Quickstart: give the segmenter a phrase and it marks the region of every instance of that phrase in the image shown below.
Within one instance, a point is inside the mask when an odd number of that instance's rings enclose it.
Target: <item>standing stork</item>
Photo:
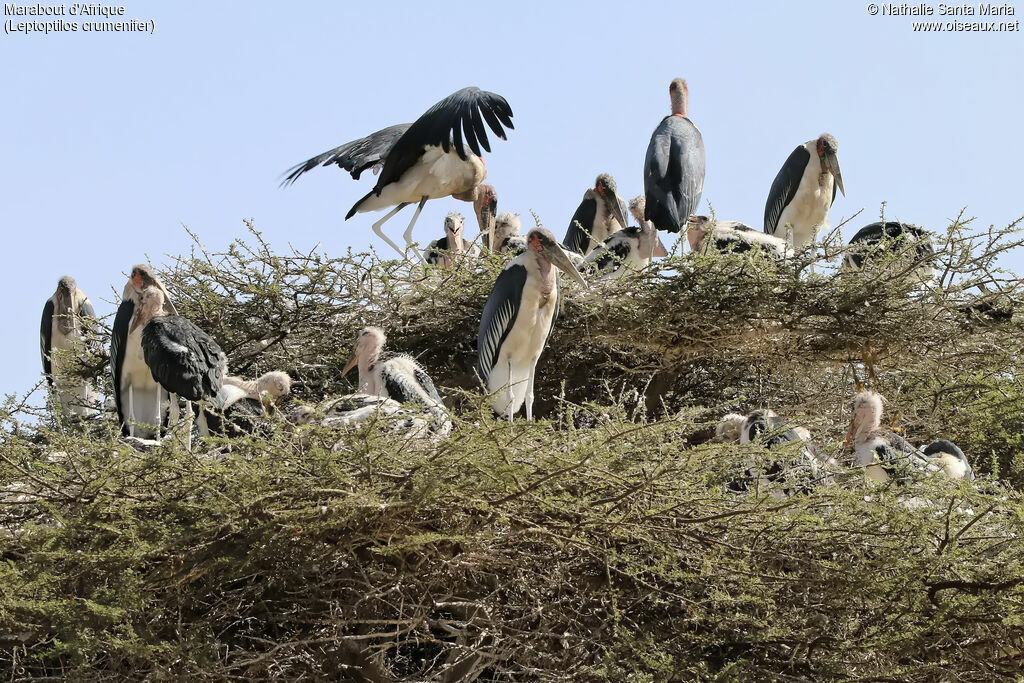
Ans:
[[[345,219],[359,213],[395,207],[371,226],[374,232],[404,258],[406,254],[382,232],[382,225],[405,206],[419,202],[404,235],[407,247],[413,247],[412,231],[426,200],[450,196],[474,202],[474,191],[487,175],[481,149],[491,152],[486,132],[487,126],[501,139],[506,139],[505,127],[513,129],[511,108],[502,96],[473,87],[466,87],[438,102],[413,123],[392,126],[318,155],[288,170],[283,185],[293,183],[299,176],[319,165],[327,166],[335,164],[350,172],[355,180],[366,168],[381,169],[373,189],[353,205]]]
[[[402,403],[418,403],[446,414],[443,402],[430,376],[411,356],[404,354],[381,354],[387,339],[382,328],[370,326],[362,329],[357,336],[353,357],[342,371],[342,378],[354,367],[358,367],[360,393],[390,398]]]
[[[218,399],[227,370],[227,358],[219,346],[209,335],[185,318],[167,313],[164,309],[164,289],[152,285],[142,291],[140,322],[143,326],[141,343],[144,359],[153,379],[170,394],[172,414],[176,412],[177,396],[186,398],[186,445],[191,450],[191,432],[192,402],[200,403],[199,426],[201,435],[206,436],[209,432],[205,419],[205,404],[212,404],[216,410],[223,407]],[[158,394],[155,416],[158,425],[162,418],[162,411]]]
[[[85,318],[96,318],[92,304],[71,276],[64,276],[59,279],[56,291],[45,303],[42,313],[40,332],[40,348],[43,370],[49,384],[53,388],[63,416],[72,416],[84,417],[96,414],[99,396],[91,381],[85,378],[68,376],[67,359],[64,354],[70,352],[83,341],[85,331],[83,323]]]
[[[846,439],[845,448],[852,447],[856,464],[863,468],[867,477],[879,483],[884,483],[892,479],[904,481],[909,470],[932,473],[938,470],[938,465],[932,463],[929,457],[898,434],[881,428],[881,419],[883,411],[883,400],[879,394],[869,391],[857,393],[853,400],[851,424]]]
[[[483,385],[490,394],[493,410],[500,415],[507,415],[510,421],[525,401],[526,420],[532,420],[535,375],[537,362],[552,332],[559,313],[560,293],[556,268],[564,272],[586,288],[586,282],[552,234],[544,228],[535,228],[526,235],[527,250],[509,263],[498,276],[484,309],[478,334],[478,372]]]
[[[613,178],[608,174],[597,175],[593,189],[587,189],[582,200],[572,218],[562,244],[570,250],[585,256],[612,234],[627,226],[625,205],[617,194],[617,187]]]
[[[117,311],[113,325],[110,346],[110,366],[112,377],[114,398],[122,435],[150,439],[159,438],[162,420],[149,424],[148,419],[158,414],[159,406],[166,404],[166,394],[153,377],[145,361],[141,344],[143,326],[141,317],[142,291],[148,287],[158,287],[163,293],[163,312],[173,314],[177,312],[163,285],[149,266],[140,264],[133,267],[128,283],[124,287],[122,301]]]
[[[694,213],[701,198],[705,176],[705,152],[701,133],[688,117],[688,89],[684,79],[676,78],[670,83],[671,114],[663,119],[653,133],[647,150],[644,169],[645,207],[645,218],[653,222],[657,229],[677,233],[683,229],[690,215]]]
[[[464,237],[464,218],[461,214],[452,212],[447,215],[444,226],[445,237],[431,242],[426,257],[426,262],[433,265],[448,268],[458,259],[467,254],[473,257],[479,257],[480,250],[477,245],[465,242]]]
[[[837,141],[832,135],[825,133],[818,138],[797,146],[787,159],[771,185],[764,212],[764,233],[786,238],[794,248],[799,249],[813,242],[820,228],[827,225],[827,214],[834,201],[837,189],[845,195],[837,153]]]
[[[785,240],[756,230],[745,224],[735,221],[717,221],[706,216],[690,216],[687,225],[687,242],[692,252],[704,252],[712,248],[722,252],[744,253],[754,250],[758,250],[770,257],[782,259],[793,255],[793,250]]]

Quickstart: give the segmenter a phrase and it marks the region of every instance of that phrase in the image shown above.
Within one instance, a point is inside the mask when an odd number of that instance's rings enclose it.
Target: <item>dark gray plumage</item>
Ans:
[[[645,219],[651,221],[657,229],[676,233],[680,232],[699,204],[703,189],[705,173],[705,149],[700,131],[688,118],[688,93],[685,81],[676,78],[669,87],[672,100],[672,114],[664,118],[652,135],[646,155],[644,169],[645,205]]]
[[[933,442],[926,447],[923,452],[927,456],[951,478],[958,479],[975,480],[975,474],[963,451],[955,444],[945,439],[941,439]]]
[[[771,185],[765,209],[764,220],[764,233],[775,234],[779,227],[779,220],[786,206],[791,203],[795,196],[811,154],[804,146],[800,145],[796,147],[786,160]]]
[[[929,233],[919,226],[894,221],[874,222],[863,227],[852,237],[849,243],[850,247],[844,257],[844,267],[855,269],[861,269],[866,259],[870,259],[886,247],[890,250],[900,251],[913,249],[913,255],[916,259],[923,260],[934,253]]]
[[[321,165],[325,167],[335,164],[351,174],[352,178],[358,180],[362,172],[370,168],[379,171],[391,149],[412,124],[397,124],[383,129],[364,137],[344,144],[309,159],[291,168],[282,182],[282,186],[290,185],[301,175]]]
[[[617,195],[617,186],[613,178],[608,174],[601,174],[596,177],[594,187],[586,191],[582,200],[572,218],[562,243],[568,250],[585,256],[611,235],[627,226],[625,202]]]
[[[518,262],[522,255],[519,255],[503,269],[496,280],[483,312],[479,329],[477,344],[478,358],[477,371],[484,386],[488,385],[489,376],[496,364],[501,347],[515,323],[518,316],[527,277],[527,269],[525,265]],[[556,305],[555,314],[551,321],[551,327],[556,322],[559,309]]]
[[[227,368],[227,357],[212,338],[190,321],[179,316],[156,316],[145,324],[142,334],[142,347],[146,363],[149,367],[155,380],[169,392],[191,401],[213,401],[220,391]]]

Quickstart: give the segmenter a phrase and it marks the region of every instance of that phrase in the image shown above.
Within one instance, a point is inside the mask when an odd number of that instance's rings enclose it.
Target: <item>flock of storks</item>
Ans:
[[[703,191],[705,155],[701,133],[688,117],[688,90],[682,78],[670,84],[671,113],[653,131],[644,162],[644,194],[625,204],[612,177],[601,173],[583,198],[562,241],[540,226],[523,235],[517,214],[497,212],[497,191],[487,183],[482,151],[490,151],[487,129],[503,140],[512,125],[512,110],[501,95],[466,87],[437,103],[412,124],[394,125],[311,158],[288,171],[285,186],[315,167],[337,165],[357,179],[368,168],[378,175],[376,184],[346,215],[390,209],[371,229],[406,259],[407,252],[437,268],[492,251],[509,257],[484,307],[477,340],[477,371],[494,412],[511,420],[521,407],[532,420],[536,365],[558,318],[560,298],[559,270],[586,289],[590,278],[613,278],[648,265],[653,257],[668,255],[657,232],[685,233],[690,250],[756,251],[782,260],[813,244],[838,191],[844,192],[835,138],[827,133],[796,147],[773,181],[765,208],[763,233],[736,221],[722,221],[694,214]],[[178,313],[167,291],[149,266],[133,267],[112,327],[110,358],[114,405],[124,438],[157,441],[181,420],[179,397],[185,401],[185,437],[190,448],[194,419],[199,436],[250,431],[290,388],[290,377],[276,370],[252,381],[228,375],[227,358],[214,339]],[[385,334],[380,328],[366,327],[357,336],[353,358],[342,374],[358,366],[360,393],[331,401],[324,422],[347,424],[381,412],[415,415],[410,405],[419,406],[432,433],[445,435],[451,429],[445,406],[428,373],[410,356],[384,354]],[[912,469],[973,479],[973,473],[961,450],[946,440],[922,450],[881,427],[882,399],[873,392],[856,395],[847,446],[870,478],[883,481]],[[96,314],[71,277],[63,277],[44,308],[41,329],[41,361],[63,415],[90,416],[99,413],[99,396],[90,382],[65,376],[66,350],[85,339],[83,320]],[[770,411],[760,410],[745,416],[729,414],[718,424],[717,441],[764,444],[770,448],[786,442],[800,442],[760,474],[773,479],[798,469],[808,473],[803,482],[827,481],[836,464],[811,444],[808,430],[790,425]],[[860,268],[871,254],[895,244],[923,253],[932,249],[925,231],[896,221],[867,225],[852,239],[843,267]],[[431,243],[424,258],[411,236],[426,200],[450,196],[472,204],[481,235],[471,242],[464,237],[465,220],[458,212],[446,216],[443,237]],[[406,252],[382,232],[383,224],[410,203],[418,206],[405,232]],[[291,414],[292,421],[307,422],[317,415],[305,407]]]

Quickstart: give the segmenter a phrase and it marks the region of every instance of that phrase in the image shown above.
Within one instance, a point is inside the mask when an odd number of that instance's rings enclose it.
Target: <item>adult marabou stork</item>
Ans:
[[[475,189],[483,182],[486,172],[481,150],[491,151],[486,132],[487,126],[501,139],[506,139],[505,127],[512,129],[512,111],[504,97],[473,87],[466,87],[438,102],[413,123],[394,125],[316,156],[288,170],[283,185],[291,184],[302,174],[320,165],[327,166],[336,164],[356,178],[367,168],[381,169],[373,189],[356,203],[345,216],[346,220],[359,213],[395,207],[371,226],[373,231],[400,254],[406,254],[382,232],[382,225],[408,204],[419,203],[404,235],[407,247],[413,246],[412,230],[427,199],[450,196],[467,201],[475,201]]]
[[[712,248],[724,252],[742,253],[757,250],[773,258],[782,259],[793,255],[793,250],[785,240],[756,230],[749,226],[737,221],[716,221],[706,216],[690,216],[687,225],[687,241],[692,252],[705,252]]]
[[[431,242],[426,257],[426,262],[433,265],[448,268],[458,259],[466,255],[473,257],[479,257],[480,249],[476,244],[468,243],[464,240],[464,219],[461,214],[452,212],[447,215],[444,226],[445,237]]]
[[[211,404],[214,409],[222,409],[219,396],[227,370],[227,357],[211,337],[186,318],[169,314],[164,309],[164,289],[152,285],[142,291],[140,322],[143,326],[141,343],[144,359],[154,380],[170,394],[172,417],[177,411],[177,396],[186,399],[186,445],[191,449],[191,430],[192,402],[199,402],[201,407],[199,421],[200,435],[209,435],[205,419],[205,404]],[[154,414],[158,425],[162,416],[159,396]]]
[[[813,242],[820,228],[826,225],[828,212],[834,200],[837,189],[845,195],[837,153],[837,142],[832,135],[825,133],[818,138],[797,146],[787,159],[771,185],[764,212],[764,232],[784,238],[795,248],[799,249]]]
[[[698,206],[702,194],[705,175],[705,149],[700,131],[688,118],[688,89],[684,79],[676,78],[670,83],[671,114],[663,119],[653,133],[647,150],[644,169],[645,207],[645,218],[653,222],[657,229],[679,233]]]
[[[84,417],[96,414],[99,396],[92,383],[87,378],[70,376],[64,366],[68,360],[65,354],[71,353],[76,346],[84,341],[84,319],[96,317],[92,304],[71,276],[64,276],[59,279],[56,291],[45,303],[42,313],[40,332],[40,348],[43,370],[49,384],[53,388],[63,416],[73,416]]]
[[[381,354],[387,338],[380,327],[365,327],[357,334],[354,355],[342,371],[342,378],[354,367],[358,366],[360,393],[391,398],[402,403],[418,403],[439,411],[447,412],[432,380],[423,368],[412,357],[405,354]]]
[[[963,451],[956,444],[944,439],[933,441],[922,452],[951,479],[958,479],[975,480],[975,474]]]
[[[110,346],[110,367],[112,376],[114,398],[122,435],[150,439],[158,438],[163,422],[150,422],[157,414],[159,407],[168,404],[166,393],[155,380],[144,358],[141,342],[143,328],[141,303],[143,290],[148,287],[158,287],[163,293],[163,312],[173,314],[177,312],[163,285],[149,266],[139,264],[133,267],[113,324]]]
[[[875,392],[865,391],[857,394],[852,401],[853,414],[845,445],[846,449],[852,447],[856,464],[863,468],[867,477],[877,482],[883,483],[893,479],[904,481],[910,471],[933,473],[939,470],[938,464],[933,464],[928,456],[899,435],[881,428],[883,405],[882,397]]]
[[[895,221],[873,222],[860,229],[851,239],[846,253],[843,259],[843,267],[848,270],[859,270],[872,260],[884,254],[891,254],[922,262],[917,271],[922,280],[930,280],[934,275],[934,268],[929,259],[934,253],[930,233],[917,226]]]
[[[625,204],[618,196],[616,183],[609,174],[601,174],[596,177],[594,188],[586,190],[582,200],[572,218],[562,244],[570,250],[585,256],[609,236],[627,226]]]
[[[510,421],[524,403],[527,420],[532,420],[536,364],[551,334],[559,313],[560,297],[556,268],[566,273],[586,289],[586,282],[552,234],[544,228],[535,228],[526,235],[527,250],[510,262],[498,276],[484,309],[478,334],[478,374],[490,397],[492,407],[498,415],[507,415]]]

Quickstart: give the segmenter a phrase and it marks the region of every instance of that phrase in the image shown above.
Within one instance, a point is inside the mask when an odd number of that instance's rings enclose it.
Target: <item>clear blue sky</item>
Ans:
[[[1003,226],[1024,213],[1019,169],[1024,147],[1020,126],[1024,56],[1021,33],[913,33],[910,17],[869,16],[866,2],[733,3],[639,2],[390,3],[386,2],[135,2],[126,5],[126,17],[156,21],[155,34],[0,35],[4,106],[0,107],[3,268],[0,272],[6,320],[0,348],[10,367],[0,391],[24,391],[39,379],[38,328],[41,307],[63,273],[74,275],[101,315],[113,312],[112,287],[119,292],[132,265],[148,258],[159,264],[190,247],[183,223],[214,249],[245,233],[241,220],[251,217],[277,248],[322,246],[330,254],[367,247],[375,214],[342,217],[374,183],[371,175],[358,182],[336,168],[315,170],[287,189],[277,188],[283,170],[315,154],[393,123],[411,122],[436,101],[463,86],[474,85],[505,95],[514,111],[515,130],[487,156],[488,179],[499,189],[499,210],[536,213],[560,237],[582,194],[599,172],[613,173],[625,198],[641,193],[643,156],[652,130],[669,110],[668,83],[678,75],[689,81],[691,118],[702,130],[708,155],[705,192],[719,216],[760,226],[769,185],[793,147],[826,131],[836,135],[847,196],[836,198],[832,222],[866,208],[846,236],[876,217],[883,200],[889,216],[941,230],[965,205],[981,226]],[[453,199],[429,202],[415,230],[421,244],[439,236],[445,212],[470,208]],[[412,212],[408,208],[385,227],[397,241]]]

